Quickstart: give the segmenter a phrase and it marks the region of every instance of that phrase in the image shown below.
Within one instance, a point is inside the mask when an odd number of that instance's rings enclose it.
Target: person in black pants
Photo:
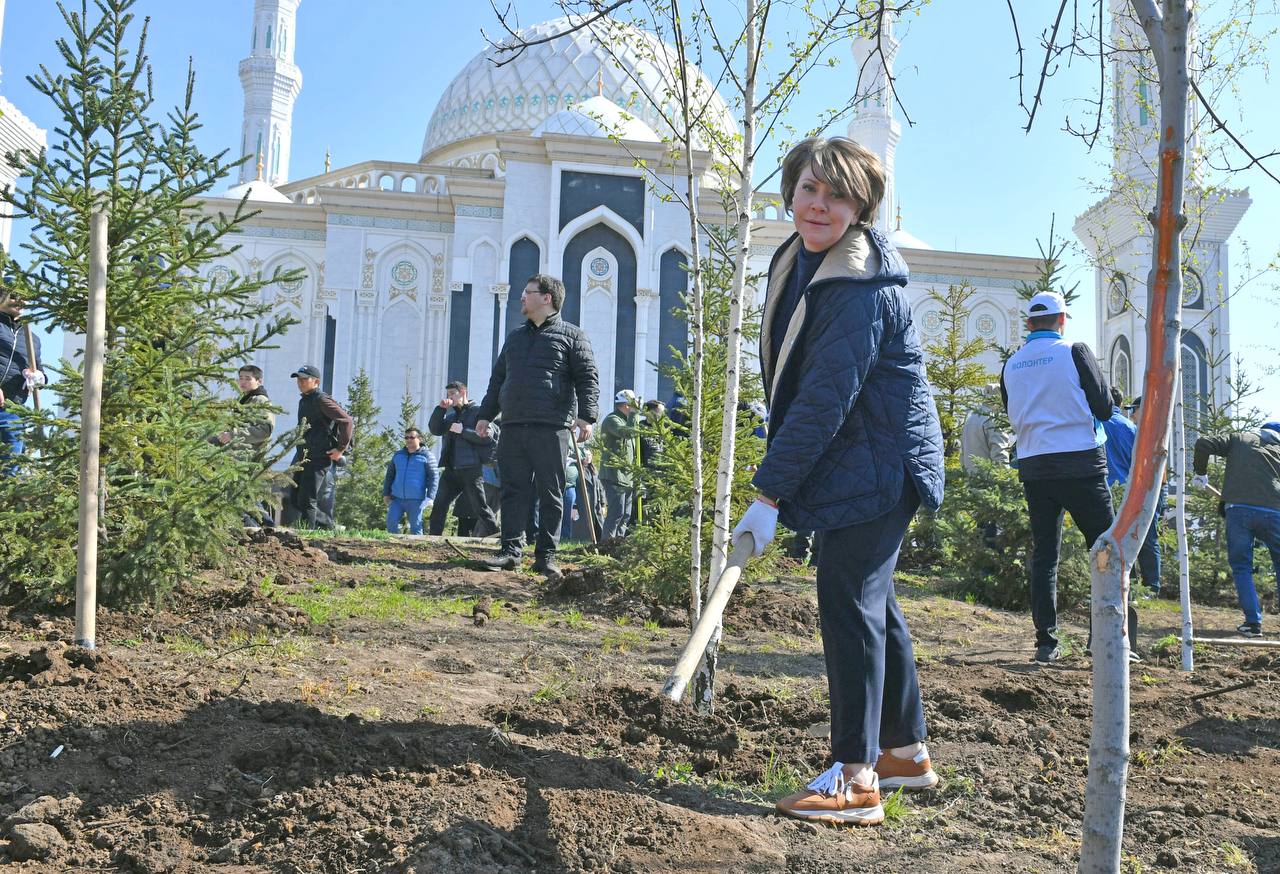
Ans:
[[[906,263],[885,236],[872,226],[887,184],[883,167],[875,154],[846,138],[809,138],[796,145],[783,161],[782,200],[793,215],[797,232],[777,251],[770,266],[761,330],[760,359],[768,412],[767,449],[751,480],[759,493],[734,530],[735,540],[749,533],[757,555],[774,538],[779,520],[792,531],[821,531],[822,545],[816,575],[818,606],[831,704],[831,765],[803,789],[776,802],[782,814],[812,821],[872,825],[885,821],[880,790],[901,787],[927,789],[939,783],[924,743],[927,732],[909,630],[894,591],[893,571],[909,523],[920,505],[936,510],[943,496],[944,464],[941,430],[925,371],[923,351],[904,288],[908,280]]]
[[[1107,467],[1103,422],[1111,419],[1113,408],[1110,391],[1091,350],[1085,343],[1070,343],[1063,338],[1067,315],[1065,298],[1056,292],[1040,292],[1030,299],[1027,310],[1029,335],[1024,345],[1007,360],[1001,375],[1001,392],[1016,438],[1019,476],[1024,485],[1032,537],[1030,580],[1031,611],[1036,634],[1034,661],[1044,664],[1061,658],[1057,632],[1056,586],[1064,510],[1070,514],[1089,547],[1113,522],[1113,509],[1106,481]]]
[[[447,384],[445,396],[432,412],[428,424],[429,433],[442,438],[440,464],[443,470],[429,520],[429,533],[436,536],[443,533],[450,505],[457,499],[459,506],[458,517],[473,520],[470,534],[484,538],[498,531],[497,520],[485,497],[481,467],[491,456],[497,444],[498,426],[491,424],[487,435],[480,438],[475,429],[479,416],[479,406],[469,399],[467,385],[455,379]]]
[[[581,443],[590,439],[598,408],[598,374],[589,340],[579,327],[565,321],[559,316],[566,292],[561,280],[539,273],[528,280],[521,297],[525,322],[509,334],[496,361],[475,429],[480,438],[489,435],[490,421],[501,412],[503,432],[496,451],[502,483],[501,504],[502,549],[485,563],[493,569],[515,569],[520,561],[531,503],[537,500],[539,515],[533,569],[553,579],[561,575],[555,561],[563,513],[566,457],[571,447],[571,425]]]
[[[291,465],[302,465],[294,474],[294,483],[290,489],[283,513],[283,525],[294,525],[300,522],[314,528],[334,528],[333,515],[321,508],[320,499],[334,462],[340,458],[350,444],[354,430],[354,423],[350,416],[331,396],[320,390],[320,371],[316,366],[308,364],[301,367],[290,376],[296,380],[301,395],[298,407],[298,423],[305,428]]]

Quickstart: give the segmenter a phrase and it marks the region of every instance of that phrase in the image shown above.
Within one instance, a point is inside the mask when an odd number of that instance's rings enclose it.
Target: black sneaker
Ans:
[[[1046,664],[1060,659],[1062,655],[1060,647],[1056,645],[1043,645],[1036,648],[1034,659],[1037,663]]]
[[[1246,622],[1237,627],[1237,631],[1242,637],[1251,638],[1257,638],[1262,636],[1261,623],[1250,623]]]
[[[515,570],[519,566],[521,557],[519,553],[504,549],[493,556],[483,559],[483,564],[493,570]]]
[[[549,580],[557,580],[562,577],[562,573],[555,561],[554,556],[536,556],[532,566],[532,571],[543,574]]]

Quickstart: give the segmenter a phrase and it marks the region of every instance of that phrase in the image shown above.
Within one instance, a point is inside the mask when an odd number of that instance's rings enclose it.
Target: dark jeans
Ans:
[[[1168,488],[1165,484],[1161,489],[1154,516],[1137,558],[1137,568],[1144,584],[1157,596],[1161,590],[1162,551],[1159,541],[1159,525],[1165,511],[1168,497]]]
[[[429,534],[438,535],[443,533],[450,506],[456,499],[458,504],[457,517],[476,520],[469,533],[483,537],[498,532],[497,520],[485,497],[481,468],[476,467],[446,468],[441,472],[439,485],[429,520]]]
[[[532,502],[537,501],[539,514],[535,554],[542,556],[553,555],[557,549],[563,512],[563,494],[566,480],[565,459],[570,449],[571,434],[568,429],[549,426],[525,426],[512,424],[504,426],[497,453],[501,481],[501,523],[503,548],[518,554],[522,549]]]
[[[315,528],[330,529],[334,527],[333,518],[322,509],[320,501],[333,463],[329,463],[322,467],[305,466],[294,473],[294,483],[287,495],[283,510],[282,523],[287,526],[292,526],[300,523]]]
[[[895,594],[892,576],[903,539],[920,500],[908,476],[899,503],[885,515],[863,523],[821,532],[822,547],[817,567],[818,604],[831,703],[831,738],[833,759],[846,763],[875,762],[880,748],[901,747],[925,739],[926,731],[910,636]]]
[[[609,480],[602,480],[608,505],[607,514],[604,524],[604,537],[607,539],[624,537],[628,532],[631,520],[635,494],[634,488],[621,486]]]
[[[1023,483],[1028,506],[1033,545],[1030,579],[1031,612],[1036,631],[1036,646],[1056,646],[1058,642],[1056,601],[1057,575],[1064,511],[1068,512],[1090,548],[1098,537],[1112,524],[1113,516],[1110,494],[1102,474],[1095,477],[1028,481]]]
[[[24,424],[16,414],[8,410],[0,409],[0,475],[13,476],[16,472],[18,459],[23,453],[25,447],[24,442]]]
[[[1253,578],[1254,540],[1261,541],[1269,551],[1276,578],[1277,594],[1277,605],[1280,606],[1280,512],[1270,511],[1241,506],[1231,506],[1226,509],[1226,526],[1228,559],[1236,587],[1239,603],[1247,623],[1260,624],[1262,616]]]

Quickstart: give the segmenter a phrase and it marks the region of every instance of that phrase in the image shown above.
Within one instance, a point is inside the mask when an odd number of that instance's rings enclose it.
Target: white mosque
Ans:
[[[442,89],[416,161],[369,160],[300,180],[289,180],[291,118],[303,75],[293,61],[299,0],[254,0],[251,55],[239,65],[245,98],[241,151],[260,156],[243,166],[240,182],[207,208],[227,211],[245,194],[260,213],[237,241],[242,246],[209,268],[211,279],[301,267],[305,278],[264,288],[265,302],[299,320],[276,348],[260,355],[270,393],[286,407],[286,427],[295,390],[287,374],[306,361],[321,367],[324,387],[342,398],[356,373],[366,370],[389,426],[406,391],[430,406],[449,379],[461,379],[482,395],[501,342],[519,321],[519,293],[529,275],[541,271],[562,277],[569,291],[563,315],[588,331],[600,367],[602,393],[632,387],[644,398],[668,398],[672,389],[656,368],[686,343],[686,326],[674,312],[687,285],[688,215],[636,167],[638,157],[650,168],[672,168],[660,116],[636,90],[659,102],[667,91],[652,59],[674,53],[649,34],[631,29],[628,41],[610,41],[621,66],[585,31],[570,33],[566,18],[545,22],[521,32],[526,39],[541,40],[504,66],[494,66],[492,49],[481,51]],[[863,69],[860,102],[847,133],[880,155],[891,177],[880,221],[912,268],[908,292],[926,340],[942,333],[943,323],[927,292],[963,282],[974,286],[968,334],[1005,346],[1019,342],[1022,318],[1015,286],[1036,276],[1036,259],[937,250],[903,231],[891,176],[901,131],[890,99],[883,99],[884,72],[867,43],[853,43],[854,70]],[[794,229],[774,197],[761,199],[751,249],[752,267],[764,272],[775,249]],[[1131,329],[1124,361],[1111,355],[1112,321],[1100,325],[1107,364],[1141,374],[1144,347]],[[709,175],[710,153],[694,150],[702,187],[694,193],[707,216],[721,209]],[[712,111],[727,130],[736,125],[726,103],[716,95]],[[684,192],[679,168],[656,171],[666,186]],[[985,361],[994,373],[999,363],[994,349]]]
[[[1151,263],[1152,237],[1147,212],[1155,202],[1159,99],[1149,71],[1141,72],[1130,64],[1114,63],[1112,189],[1077,219],[1073,229],[1094,260],[1097,303],[1097,344],[1095,348],[1110,379],[1127,396],[1141,394],[1147,358],[1146,327],[1146,286]],[[1230,398],[1229,261],[1228,240],[1252,202],[1247,191],[1215,190],[1199,183],[1195,166],[1195,142],[1187,148],[1187,181],[1183,208],[1189,222],[1184,230],[1181,358],[1184,402],[1188,425],[1195,430],[1197,412],[1211,397],[1221,403]],[[1121,48],[1145,45],[1145,38],[1128,10],[1127,0],[1111,0],[1111,44]],[[1197,119],[1195,101],[1189,103],[1188,131],[1194,131]]]

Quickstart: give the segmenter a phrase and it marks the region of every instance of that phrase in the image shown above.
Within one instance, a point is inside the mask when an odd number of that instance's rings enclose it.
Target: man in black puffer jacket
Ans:
[[[487,437],[489,422],[501,412],[503,431],[496,453],[502,482],[501,505],[502,550],[485,563],[495,569],[515,569],[520,561],[526,524],[532,500],[538,500],[539,522],[533,569],[551,578],[560,576],[554,561],[562,519],[566,456],[570,452],[571,425],[580,443],[589,440],[597,414],[598,374],[589,340],[579,327],[560,319],[566,289],[561,280],[539,273],[528,280],[522,295],[522,313],[528,320],[510,333],[496,361],[475,429],[478,436]]]

